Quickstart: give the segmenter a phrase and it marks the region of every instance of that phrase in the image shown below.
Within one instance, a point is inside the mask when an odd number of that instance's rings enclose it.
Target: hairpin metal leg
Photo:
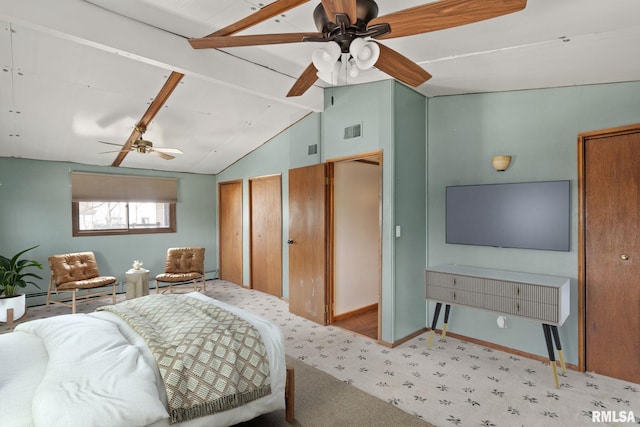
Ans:
[[[552,340],[551,326],[547,324],[542,324],[546,344],[549,356],[550,363],[553,375],[556,388],[559,388],[559,382],[557,373],[555,357],[555,353]]]
[[[562,372],[566,372],[566,366],[563,354],[563,352],[559,335],[557,326],[553,325],[550,325],[551,330],[552,334],[555,344],[555,346],[558,352],[559,359],[561,364]]]
[[[428,340],[427,344],[427,348],[430,349],[431,347],[434,334],[442,304],[442,303],[438,302],[435,309],[434,316],[432,322],[431,329]]]
[[[451,306],[450,304],[446,304],[445,309],[444,321],[443,325],[442,334],[440,340],[440,341],[444,341],[446,339],[446,335],[448,324]]]

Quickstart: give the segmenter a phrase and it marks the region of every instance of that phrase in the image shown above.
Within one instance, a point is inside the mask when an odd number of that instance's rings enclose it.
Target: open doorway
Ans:
[[[330,272],[330,302],[329,323],[377,340],[379,336],[380,324],[381,248],[381,151],[328,162],[331,186],[330,193]]]

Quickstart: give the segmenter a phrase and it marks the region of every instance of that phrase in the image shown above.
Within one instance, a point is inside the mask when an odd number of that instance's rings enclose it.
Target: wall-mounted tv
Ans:
[[[536,182],[450,186],[446,187],[446,243],[459,244],[514,248],[566,251],[570,251],[570,181],[546,181]]]

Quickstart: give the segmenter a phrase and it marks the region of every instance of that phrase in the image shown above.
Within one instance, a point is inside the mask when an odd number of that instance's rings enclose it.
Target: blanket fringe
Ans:
[[[187,408],[176,408],[171,410],[169,423],[174,424],[191,420],[196,418],[221,412],[238,407],[256,400],[267,395],[271,394],[271,385],[269,384],[249,391],[224,396],[214,401],[206,402]]]

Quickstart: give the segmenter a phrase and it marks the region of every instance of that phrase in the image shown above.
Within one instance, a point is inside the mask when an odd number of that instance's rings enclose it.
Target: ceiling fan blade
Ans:
[[[293,43],[302,42],[305,37],[323,37],[323,34],[318,32],[308,33],[293,33],[271,34],[250,35],[240,36],[212,36],[201,38],[196,38],[188,40],[191,45],[194,49],[219,48],[264,45],[272,44]]]
[[[153,148],[154,151],[158,151],[163,153],[178,154],[183,154],[185,153],[181,150],[176,148],[170,148],[157,147]]]
[[[299,96],[303,94],[314,84],[317,79],[317,68],[311,63],[303,72],[294,84],[290,90],[287,94],[287,97]]]
[[[119,153],[123,151],[124,150],[116,150],[112,151],[100,152],[99,154],[117,153]]]
[[[147,125],[152,121],[184,76],[184,74],[172,71],[159,92],[149,106],[123,146],[123,150],[128,149],[125,151],[121,151],[111,165],[118,168],[130,150],[136,140],[142,136],[141,128],[146,130]]]
[[[417,64],[394,50],[379,43],[380,51],[379,58],[374,66],[380,70],[400,81],[414,87],[421,85],[432,77],[430,74]]]
[[[310,0],[278,0],[263,7],[256,12],[249,16],[228,26],[216,31],[206,37],[212,37],[227,36],[243,30],[262,22],[274,16],[279,15],[291,9],[309,1]]]
[[[357,15],[356,0],[321,0],[322,4],[328,17],[332,22],[336,23],[336,14],[346,14],[349,18],[351,24],[355,24],[357,20]]]
[[[107,142],[98,140],[97,142],[105,144],[117,146],[121,146],[122,148],[122,144]]]
[[[161,152],[155,149],[149,148],[151,149],[148,149],[147,153],[155,155],[160,157],[166,160],[170,160],[175,158],[174,156]]]
[[[373,19],[368,24],[368,28],[377,24],[387,23],[391,26],[391,32],[376,38],[379,39],[386,39],[414,35],[460,26],[516,12],[525,8],[527,0],[443,0],[402,10]]]

